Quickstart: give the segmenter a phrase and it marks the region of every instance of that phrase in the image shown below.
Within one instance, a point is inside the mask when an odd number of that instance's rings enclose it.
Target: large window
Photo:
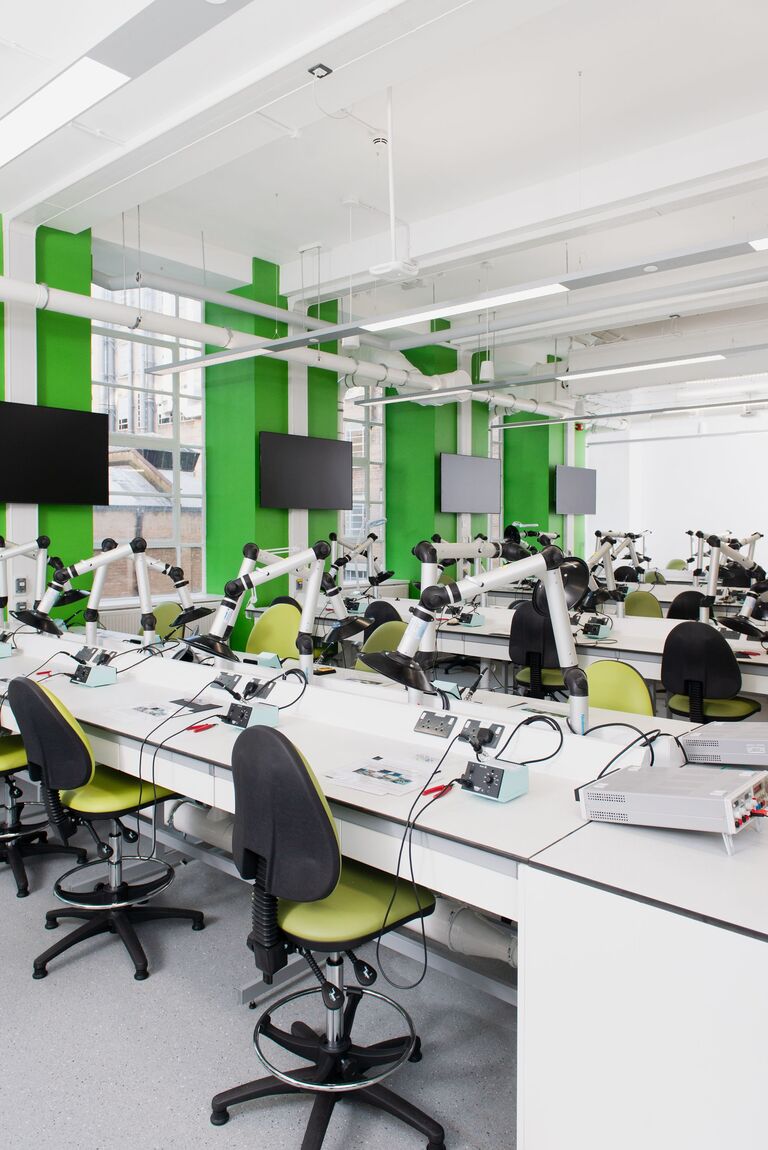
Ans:
[[[378,553],[383,562],[383,540],[385,523],[381,522],[385,517],[384,496],[384,437],[383,408],[379,405],[359,408],[355,401],[361,398],[380,398],[383,391],[379,388],[345,387],[342,383],[341,404],[342,438],[353,443],[353,509],[343,512],[341,532],[346,541],[359,541],[371,530],[380,538]],[[360,560],[357,564],[348,566],[347,576],[364,575],[367,569],[365,560]]]
[[[94,544],[97,549],[107,536],[121,543],[140,535],[146,539],[150,555],[183,568],[194,592],[204,590],[204,473],[203,370],[195,368],[180,374],[157,376],[147,373],[147,369],[180,358],[191,358],[200,354],[200,345],[142,331],[133,335],[107,325],[93,324],[92,347],[93,411],[107,413],[110,421],[109,506],[94,507]],[[201,321],[202,303],[151,289],[134,290],[112,293],[93,285],[93,297],[128,303],[144,310]],[[137,592],[132,565],[128,561],[110,566],[105,586],[106,597],[135,596]],[[168,594],[173,587],[166,577],[151,572],[152,593]]]

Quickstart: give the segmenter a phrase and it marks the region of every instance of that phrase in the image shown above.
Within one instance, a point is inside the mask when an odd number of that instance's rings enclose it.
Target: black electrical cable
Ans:
[[[420,788],[409,810],[398,853],[392,893],[384,915],[381,930],[376,943],[376,962],[385,981],[394,988],[404,990],[413,989],[423,981],[428,967],[428,954],[423,915],[419,916],[423,951],[423,968],[419,977],[414,983],[400,984],[386,973],[381,958],[381,936],[385,932],[388,920],[397,896],[400,878],[399,873],[403,854],[411,827],[411,821],[418,803],[424,792],[438,773],[456,742],[462,738],[463,731],[453,737],[425,783]],[[417,885],[411,870],[411,882],[418,909],[422,910]],[[442,788],[434,798],[442,797],[444,792]],[[423,809],[435,800],[430,799]],[[420,811],[418,817],[424,811]]]

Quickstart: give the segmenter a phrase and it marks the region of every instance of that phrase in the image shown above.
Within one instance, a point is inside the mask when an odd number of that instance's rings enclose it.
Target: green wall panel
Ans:
[[[86,411],[91,409],[91,333],[89,319],[67,316],[47,311],[37,311],[37,396],[38,404]],[[91,231],[72,234],[41,226],[36,233],[36,280],[60,289],[91,295]],[[91,507],[41,504],[39,508],[39,531],[50,536],[52,553],[61,556],[65,563],[72,563],[91,555],[93,550],[93,511]]]
[[[385,406],[386,463],[387,565],[393,569],[397,578],[419,579],[419,564],[410,551],[419,540],[438,533],[451,541],[456,536],[456,515],[439,513],[439,454],[443,452],[456,453],[456,403],[439,407],[421,407],[417,404],[405,403]],[[457,354],[452,348],[437,346],[410,349],[404,353],[411,363],[425,375],[442,374],[457,370]],[[445,321],[433,321],[433,331],[447,328]]]
[[[339,390],[337,372],[309,367],[307,374],[308,398],[308,434],[312,436],[335,439],[339,437],[339,421],[338,408]],[[328,534],[339,530],[339,516],[335,511],[311,510],[308,514],[308,541],[310,545],[320,539],[328,539]],[[332,300],[308,308],[309,315],[334,324],[338,322],[338,301]],[[338,349],[336,340],[319,345],[321,350],[336,354]]]
[[[205,376],[206,456],[206,575],[208,592],[219,595],[227,580],[236,576],[242,557],[242,546],[250,541],[267,550],[288,545],[288,511],[259,507],[260,482],[257,438],[262,430],[284,433],[288,430],[287,363],[265,356],[206,368]],[[209,303],[205,309],[205,322],[230,327],[258,337],[279,337],[286,334],[286,325]],[[234,294],[285,308],[287,302],[279,294],[278,267],[266,261],[253,259],[251,284],[235,289]],[[277,595],[287,594],[288,582],[286,578],[272,581],[259,592],[259,603],[269,603]],[[232,641],[236,647],[244,647],[251,625],[242,611]]]

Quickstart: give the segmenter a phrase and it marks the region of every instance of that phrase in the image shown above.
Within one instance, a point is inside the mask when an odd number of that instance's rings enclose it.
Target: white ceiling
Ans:
[[[728,340],[734,372],[751,379],[768,371],[768,352],[744,351],[749,309],[768,322],[768,254],[734,255],[725,248],[768,233],[768,77],[764,64],[768,9],[763,0],[745,0],[729,5],[698,0],[353,0],[299,0],[267,7],[259,0],[234,0],[215,6],[200,0],[73,0],[66,6],[47,0],[8,14],[0,47],[0,114],[87,52],[132,76],[132,81],[0,171],[0,210],[9,217],[76,230],[93,227],[97,268],[114,276],[122,268],[122,213],[126,213],[128,244],[135,248],[140,203],[143,265],[199,280],[204,236],[209,282],[224,287],[246,279],[253,254],[280,262],[283,288],[296,303],[302,294],[342,295],[351,283],[356,314],[381,315],[572,274],[603,273],[602,281],[537,305],[518,305],[492,317],[507,327],[496,336],[498,374],[527,372],[554,350],[582,367],[636,354],[679,337]],[[386,217],[387,191],[386,150],[372,140],[385,130],[387,87],[393,87],[395,182],[401,256],[407,241],[420,269],[418,281],[401,286],[376,280],[367,269],[389,257]],[[469,351],[483,338],[466,330],[485,314],[454,321]],[[679,268],[648,275],[637,267],[677,257]],[[314,82],[306,69],[319,61],[334,68],[329,78]],[[321,245],[319,259],[297,253],[312,241]],[[694,249],[725,249],[701,262]],[[679,370],[658,386],[681,387]],[[684,328],[666,329],[674,313]],[[369,206],[344,207],[349,196]]]

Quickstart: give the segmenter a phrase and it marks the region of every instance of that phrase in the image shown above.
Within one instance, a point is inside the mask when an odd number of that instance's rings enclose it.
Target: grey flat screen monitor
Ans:
[[[1,402],[0,407],[0,503],[7,502],[32,504],[43,503],[82,505],[108,505],[109,499],[108,415],[82,411],[8,402]]]
[[[352,471],[352,442],[305,436],[260,432],[260,505],[265,508],[327,510],[343,510],[353,508]]]
[[[453,513],[499,514],[501,510],[501,473],[500,460],[461,455],[441,454],[441,512]]]
[[[596,471],[592,469],[559,465],[556,467],[555,484],[555,510],[557,514],[591,515],[596,513]]]

